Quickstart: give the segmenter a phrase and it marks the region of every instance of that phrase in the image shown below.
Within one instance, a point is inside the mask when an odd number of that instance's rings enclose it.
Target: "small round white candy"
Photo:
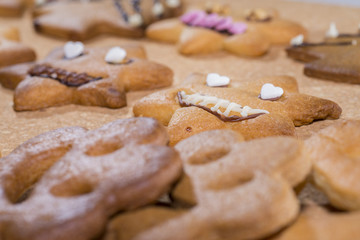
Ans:
[[[64,52],[65,58],[70,59],[76,58],[84,53],[84,48],[85,50],[84,44],[81,42],[76,42],[68,41],[64,46]]]
[[[105,61],[109,63],[118,64],[123,62],[127,55],[127,51],[122,48],[118,47],[112,47],[107,53],[105,57]]]

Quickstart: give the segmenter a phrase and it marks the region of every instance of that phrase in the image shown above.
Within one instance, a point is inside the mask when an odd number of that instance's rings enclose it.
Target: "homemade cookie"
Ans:
[[[304,74],[311,77],[324,79],[339,82],[343,82],[355,84],[360,84],[360,65],[357,60],[357,57],[360,52],[360,48],[358,44],[360,40],[360,33],[352,34],[339,34],[334,24],[332,24],[328,32],[327,37],[324,42],[312,43],[304,42],[301,35],[292,40],[292,45],[286,49],[288,57],[305,63]]]
[[[125,216],[120,215],[109,225],[113,235],[123,236],[121,230],[131,229],[132,236],[124,239],[140,240],[151,239],[195,240],[246,239],[258,239],[263,238],[281,229],[295,219],[299,210],[299,204],[292,188],[302,182],[310,171],[311,163],[307,157],[302,143],[292,137],[277,137],[265,138],[242,143],[237,141],[239,136],[233,131],[216,130],[201,133],[184,140],[175,147],[181,155],[186,173],[192,183],[197,202],[197,205],[190,209],[178,210],[172,210],[163,208],[162,212],[153,208],[132,213]],[[146,219],[144,226],[141,220],[150,213],[163,215],[161,220],[154,219],[150,225]]]
[[[303,211],[295,223],[278,236],[270,239],[273,240],[321,240],[347,240],[360,239],[360,232],[359,228],[360,216],[360,212],[344,213],[332,213],[316,205],[310,205]]]
[[[25,7],[25,3],[24,0],[0,0],[0,16],[5,17],[16,17],[21,16]]]
[[[1,181],[0,200],[0,234],[3,239],[50,239],[54,240],[63,239],[71,239],[84,240],[93,239],[101,233],[109,217],[118,211],[131,210],[155,201],[168,190],[172,184],[181,175],[181,162],[176,150],[166,146],[168,139],[165,129],[155,119],[143,118],[117,120],[105,125],[98,129],[90,131],[80,127],[67,127],[45,133],[31,139],[18,147],[11,153],[0,160],[0,177]]]
[[[49,4],[44,4],[35,8],[34,13],[34,26],[37,32],[57,37],[73,40],[86,40],[101,34],[110,34],[125,37],[139,37],[143,36],[143,28],[151,22],[164,18],[176,16],[181,13],[183,5],[182,0],[114,0],[84,1],[78,0],[76,1],[53,1]],[[96,14],[89,14],[89,12],[96,12]]]
[[[30,48],[18,42],[19,40],[19,33],[17,29],[13,27],[5,27],[0,29],[0,67],[7,66],[19,63],[34,61],[36,57],[35,52]]]
[[[118,215],[111,220],[107,227],[106,233],[102,240],[130,240],[140,233],[165,222],[173,218],[178,217],[187,211],[183,209],[175,209],[167,207],[161,206],[150,206],[144,208],[133,210],[135,211],[129,211]]]
[[[249,26],[254,28],[261,33],[269,40],[271,44],[288,44],[291,39],[301,34],[306,37],[307,33],[306,29],[298,23],[285,19],[280,18],[278,12],[271,9],[255,8],[253,9],[248,9],[244,11],[244,20]]]
[[[331,101],[299,93],[296,80],[287,76],[267,77],[262,79],[236,83],[229,85],[230,78],[216,74],[193,74],[179,87],[157,92],[147,96],[135,103],[133,110],[135,116],[144,116],[156,118],[167,127],[170,137],[170,144],[175,144],[181,140],[203,131],[217,129],[232,129],[244,135],[245,139],[250,139],[275,135],[295,135],[295,127],[310,123],[315,120],[326,119],[338,119],[342,110],[337,104]]]
[[[23,64],[3,69],[0,72],[0,81],[6,86],[12,88],[16,86],[14,97],[14,108],[16,111],[35,110],[55,106],[70,104],[75,104],[91,106],[100,106],[112,108],[119,108],[126,105],[126,97],[125,92],[130,91],[155,89],[171,85],[173,76],[173,72],[168,67],[146,60],[146,54],[142,47],[135,45],[126,45],[122,47],[88,48],[79,42],[69,42],[62,48],[58,48],[51,52],[45,60],[37,64]]]
[[[306,141],[307,146],[311,151],[311,158],[313,162],[313,176],[315,184],[327,195],[332,205],[340,209],[353,210],[360,210],[360,187],[358,183],[360,174],[360,149],[359,145],[360,139],[360,120],[353,120],[335,124],[321,131]]]
[[[151,39],[159,41],[178,44],[178,51],[182,54],[188,55],[195,54],[204,54],[218,51],[223,49],[227,51],[238,55],[255,57],[265,54],[269,48],[270,44],[266,37],[258,31],[243,22],[236,22],[229,16],[222,16],[215,13],[211,13],[200,10],[194,10],[184,14],[181,18],[175,19],[163,20],[150,25],[146,31],[146,36]]]

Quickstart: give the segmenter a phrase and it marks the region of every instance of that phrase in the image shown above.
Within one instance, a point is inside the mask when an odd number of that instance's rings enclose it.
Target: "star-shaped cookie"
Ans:
[[[25,4],[24,0],[0,0],[0,16],[9,17],[16,17],[21,16],[21,15],[23,12],[25,5]]]
[[[259,10],[254,10],[255,13],[251,12],[248,18],[237,21],[222,11],[220,14],[209,8],[207,11],[197,10],[188,12],[178,19],[163,20],[149,26],[146,32],[148,38],[164,42],[177,43],[179,52],[186,55],[211,53],[222,49],[229,52],[237,55],[255,57],[265,54],[268,50],[271,44],[288,43],[290,39],[299,34],[306,34],[306,30],[301,25],[287,20],[279,19],[274,16],[268,16],[266,12],[259,12]],[[266,19],[262,19],[261,13],[265,15]]]
[[[34,50],[27,46],[19,42],[18,43],[19,38],[19,34],[17,29],[12,27],[8,27],[0,29],[0,67],[2,67],[19,63],[34,61],[36,57]]]
[[[226,87],[207,87],[209,75],[201,74],[192,74],[181,86],[167,90],[160,91],[147,96],[135,103],[133,110],[135,116],[145,116],[157,119],[167,126],[170,137],[170,144],[175,144],[181,140],[203,131],[217,129],[231,129],[242,133],[246,139],[250,139],[274,135],[295,135],[295,127],[310,123],[315,120],[339,118],[342,110],[337,104],[331,101],[299,93],[296,80],[293,78],[284,76],[264,78],[247,82],[237,82]],[[262,99],[263,89],[266,83],[272,84],[275,91],[282,88],[283,94],[272,99]]]
[[[146,60],[146,55],[143,48],[137,45],[125,45],[120,48],[84,48],[81,54],[71,59],[65,57],[66,51],[62,48],[58,48],[51,52],[46,59],[36,64],[23,64],[10,67],[1,70],[0,77],[0,81],[13,81],[6,86],[16,87],[14,94],[14,109],[17,111],[34,110],[55,106],[70,104],[75,104],[93,106],[100,106],[112,108],[119,108],[126,105],[126,99],[125,92],[130,91],[159,88],[171,85],[173,76],[173,72],[168,67]],[[115,63],[109,62],[115,51],[115,56],[117,51],[126,56],[121,63]],[[78,43],[67,43],[73,46],[75,50]]]
[[[323,42],[313,43],[293,41],[293,45],[286,49],[288,57],[306,63],[305,65],[304,72],[306,76],[339,82],[343,82],[355,84],[360,84],[360,65],[358,61],[358,57],[360,53],[359,40],[360,42],[360,33],[350,34],[339,34],[335,32],[335,35],[327,37]]]
[[[183,5],[181,0],[159,0],[155,1],[145,0],[113,0],[79,1],[52,1],[51,3],[41,5],[35,8],[34,13],[34,27],[38,32],[57,37],[73,40],[86,40],[101,34],[110,34],[125,37],[141,37],[143,34],[143,27],[152,22],[162,18],[174,16],[180,13]]]

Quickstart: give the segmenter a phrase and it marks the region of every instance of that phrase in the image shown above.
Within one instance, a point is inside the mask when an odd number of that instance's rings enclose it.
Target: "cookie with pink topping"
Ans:
[[[236,21],[229,16],[218,15],[217,13],[207,12],[200,10],[195,10],[187,13],[176,19],[163,20],[150,25],[147,29],[146,34],[148,38],[159,41],[171,43],[177,43],[179,52],[184,55],[203,54],[211,53],[216,51],[225,50],[236,55],[256,57],[265,54],[269,48],[270,43],[259,31],[243,22]]]

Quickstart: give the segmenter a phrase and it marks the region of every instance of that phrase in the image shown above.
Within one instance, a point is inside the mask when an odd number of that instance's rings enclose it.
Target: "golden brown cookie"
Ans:
[[[168,137],[164,128],[155,119],[143,118],[135,118],[118,120],[105,125],[98,129],[90,131],[79,127],[67,127],[48,132],[31,139],[18,147],[11,153],[0,160],[0,177],[1,181],[0,202],[0,234],[3,239],[50,239],[54,240],[63,239],[73,239],[82,240],[93,239],[101,233],[109,217],[118,211],[131,210],[153,202],[159,197],[169,190],[170,186],[179,176],[181,172],[181,162],[177,153],[174,149],[167,147]]]
[[[322,42],[315,43],[303,42],[300,35],[298,38],[299,41],[293,40],[293,44],[286,49],[288,57],[305,63],[304,74],[311,77],[324,79],[339,82],[343,82],[356,84],[360,84],[360,65],[357,60],[357,57],[360,53],[360,48],[359,44],[360,38],[360,33],[350,34],[342,34],[338,33],[334,24],[329,28],[329,36]]]
[[[17,29],[13,27],[5,27],[0,29],[0,67],[8,66],[19,63],[35,61],[36,55],[33,49],[18,42],[19,40],[19,33]]]
[[[0,16],[5,17],[17,17],[22,15],[25,5],[25,4],[24,0],[0,0]]]
[[[79,42],[69,42],[62,48],[58,48],[51,52],[46,59],[35,65],[25,64],[10,67],[0,70],[0,80],[4,86],[12,88],[16,86],[14,97],[14,108],[16,111],[35,110],[55,106],[70,104],[75,104],[93,106],[100,106],[112,108],[119,108],[126,105],[126,97],[125,92],[130,91],[155,89],[171,85],[173,76],[173,72],[168,67],[146,60],[146,54],[142,47],[135,45],[126,45],[122,47],[89,48],[85,47]]]
[[[359,226],[360,216],[360,212],[344,213],[333,213],[315,205],[310,205],[304,210],[294,224],[279,235],[271,239],[272,240],[320,240],[347,240],[360,239],[360,231]]]
[[[148,38],[159,41],[173,43],[177,43],[179,52],[186,55],[201,54],[205,54],[221,50],[225,50],[236,55],[255,57],[265,54],[269,48],[269,42],[261,33],[241,22],[234,21],[231,17],[218,15],[217,13],[209,13],[199,10],[195,10],[184,14],[181,18],[164,20],[158,22],[150,25],[146,30],[146,34]]]
[[[283,76],[266,78],[244,82],[233,83],[226,87],[210,87],[206,85],[214,74],[193,74],[179,87],[157,92],[147,96],[135,103],[133,110],[135,116],[141,116],[154,117],[166,126],[170,135],[170,144],[175,144],[179,141],[202,131],[218,129],[232,129],[244,135],[245,139],[250,139],[275,135],[295,135],[295,127],[310,123],[315,120],[328,119],[338,119],[341,113],[341,108],[335,103],[331,101],[299,93],[296,80],[290,77]],[[275,93],[279,89],[283,91],[283,95],[273,99],[262,99],[260,96],[266,83],[270,83],[270,93]],[[215,76],[215,81],[222,81],[227,76],[219,76]],[[181,98],[185,101],[180,102]]]
[[[263,34],[270,42],[272,44],[288,44],[291,39],[301,34],[306,38],[307,32],[305,28],[298,23],[285,19],[280,18],[278,12],[271,9],[257,8],[245,10],[244,15],[245,20],[247,24]]]
[[[178,217],[186,212],[186,210],[169,208],[170,207],[156,206],[151,206],[131,211],[120,214],[113,218],[108,225],[105,236],[104,235],[103,240],[130,240],[140,233],[165,222],[173,218]]]
[[[128,227],[135,230],[136,236],[128,239],[138,240],[153,239],[161,240],[166,239],[180,240],[185,239],[189,240],[196,239],[204,240],[237,239],[261,239],[281,229],[295,219],[299,210],[299,204],[292,188],[304,180],[310,170],[311,164],[304,151],[302,142],[290,137],[274,137],[242,142],[236,141],[239,137],[235,132],[217,130],[200,133],[185,140],[175,146],[181,155],[186,173],[191,181],[196,201],[196,205],[184,213],[173,210],[172,214],[167,210],[166,220],[152,220],[154,225],[148,224],[144,227]],[[129,217],[119,215],[118,221],[111,224],[111,230],[117,225],[119,234],[123,226],[120,221],[133,222],[140,222],[144,214],[133,213],[131,221]]]
[[[181,13],[183,5],[182,0],[114,0],[84,1],[79,0],[77,1],[52,1],[48,4],[39,5],[34,11],[34,26],[37,32],[43,33],[51,36],[63,38],[71,40],[86,40],[102,34],[110,34],[125,37],[141,37],[143,34],[143,28],[151,22],[164,18],[173,17]],[[96,12],[96,14],[88,14],[91,13]]]
[[[340,209],[353,210],[360,210],[360,187],[358,183],[360,174],[360,149],[359,145],[360,139],[360,120],[349,120],[349,121],[337,123],[321,131],[306,141],[306,144],[311,151],[311,158],[313,162],[313,176],[315,184],[327,195],[332,205]]]

